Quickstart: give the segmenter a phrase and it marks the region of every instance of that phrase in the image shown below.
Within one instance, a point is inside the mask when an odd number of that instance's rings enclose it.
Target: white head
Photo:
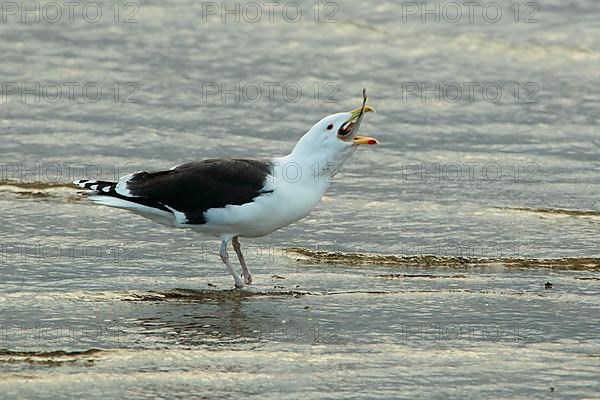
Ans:
[[[310,162],[310,164],[318,163],[325,169],[330,162],[334,164],[338,169],[348,157],[361,145],[374,145],[379,143],[376,139],[357,135],[364,114],[375,111],[372,107],[364,105],[350,112],[340,113],[327,116],[315,124],[298,142],[291,154],[297,158],[301,158]]]

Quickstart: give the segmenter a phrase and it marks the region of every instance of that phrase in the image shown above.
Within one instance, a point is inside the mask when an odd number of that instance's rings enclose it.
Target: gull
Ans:
[[[285,156],[266,160],[250,159],[209,159],[181,164],[167,170],[150,172],[142,171],[123,176],[116,182],[93,180],[80,180],[74,181],[94,203],[124,209],[170,227],[190,229],[197,232],[219,238],[221,242],[219,255],[234,280],[236,288],[241,289],[252,283],[253,278],[242,253],[240,238],[253,238],[265,236],[305,217],[314,209],[330,185],[331,179],[360,145],[374,145],[379,143],[376,139],[358,135],[358,130],[365,114],[376,110],[365,104],[368,100],[364,89],[362,106],[352,111],[338,113],[324,117],[301,137],[291,152]],[[231,243],[241,266],[242,274],[237,275],[226,250]]]

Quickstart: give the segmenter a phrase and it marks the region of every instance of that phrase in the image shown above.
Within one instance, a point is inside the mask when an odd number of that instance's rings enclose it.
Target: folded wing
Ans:
[[[184,214],[188,224],[202,224],[206,222],[204,214],[208,209],[224,207],[228,205],[242,205],[250,202],[258,196],[273,192],[263,189],[272,171],[272,163],[256,160],[234,159],[211,159],[183,164],[166,171],[150,172],[143,171],[129,175],[118,182],[113,193],[121,198],[141,204],[152,205],[156,208],[166,209]]]

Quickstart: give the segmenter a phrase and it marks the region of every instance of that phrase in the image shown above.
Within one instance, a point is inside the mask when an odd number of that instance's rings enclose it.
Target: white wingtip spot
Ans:
[[[97,190],[98,186],[99,185],[93,185],[89,187],[91,188],[89,189],[96,190]]]
[[[110,187],[108,186],[107,186],[103,188],[102,187],[102,191],[107,193],[110,191]]]

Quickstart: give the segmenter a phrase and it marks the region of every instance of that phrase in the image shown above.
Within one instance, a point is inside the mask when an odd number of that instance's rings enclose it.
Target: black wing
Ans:
[[[225,207],[227,205],[242,205],[250,202],[259,195],[272,192],[262,190],[268,177],[272,172],[272,163],[263,161],[239,159],[210,159],[180,165],[171,170],[154,172],[139,172],[132,175],[126,182],[126,187],[129,196],[133,196],[135,201],[144,204],[150,203],[171,208],[185,214],[189,224],[202,224],[206,222],[204,214],[208,209]]]

